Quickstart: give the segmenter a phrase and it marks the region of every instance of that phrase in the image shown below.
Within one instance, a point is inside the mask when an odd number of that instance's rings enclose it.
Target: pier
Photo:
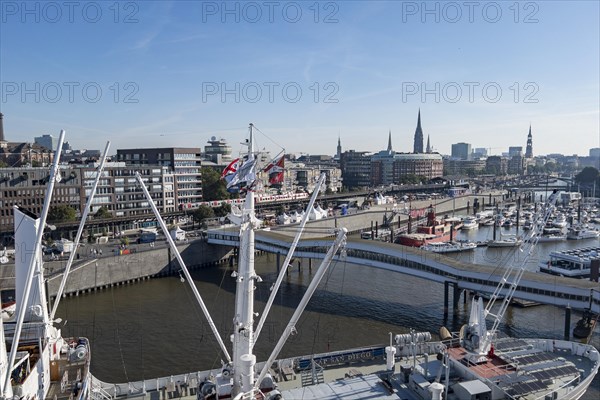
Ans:
[[[458,305],[460,292],[465,290],[483,294],[492,294],[504,274],[504,268],[473,264],[452,259],[439,254],[432,253],[419,249],[388,243],[349,238],[345,250],[345,260],[337,256],[338,260],[354,264],[383,269],[414,276],[444,284],[445,310],[448,306],[450,285],[453,289],[453,305]],[[595,314],[600,313],[600,284],[585,280],[552,276],[540,273],[525,272],[516,291],[515,297],[521,300],[581,310],[589,310]],[[271,253],[285,255],[289,248],[292,240],[289,236],[271,231],[256,231],[256,249]],[[332,240],[325,238],[300,240],[294,256],[304,258],[323,258]],[[208,243],[230,246],[236,246],[238,242],[237,229],[222,229],[208,231]]]

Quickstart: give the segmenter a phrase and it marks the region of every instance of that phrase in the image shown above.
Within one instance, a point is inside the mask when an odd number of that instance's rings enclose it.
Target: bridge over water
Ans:
[[[345,250],[345,260],[350,263],[402,273],[445,284],[446,308],[448,303],[448,289],[451,285],[454,290],[453,302],[456,306],[461,290],[468,290],[484,294],[494,292],[505,270],[501,268],[484,265],[478,265],[456,260],[437,254],[414,248],[388,243],[349,238]],[[589,309],[594,313],[600,313],[600,284],[586,280],[558,277],[539,273],[525,272],[515,294],[516,298],[528,301],[582,310]],[[292,241],[292,237],[272,231],[257,231],[255,237],[255,249],[277,254],[286,255]],[[332,238],[313,238],[299,241],[294,257],[323,258],[332,242]],[[238,229],[218,229],[208,231],[208,243],[232,246],[239,246]]]

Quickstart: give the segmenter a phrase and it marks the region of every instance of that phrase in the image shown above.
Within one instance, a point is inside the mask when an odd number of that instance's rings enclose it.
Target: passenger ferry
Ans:
[[[596,259],[600,260],[600,247],[587,247],[583,248],[561,251],[555,251],[550,253],[550,259],[545,262],[540,262],[539,267],[540,272],[566,277],[579,278],[589,278],[591,273],[591,262]]]

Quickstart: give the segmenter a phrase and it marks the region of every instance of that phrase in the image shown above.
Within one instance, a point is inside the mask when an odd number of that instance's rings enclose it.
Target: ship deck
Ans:
[[[77,398],[81,385],[85,376],[88,360],[75,361],[71,362],[65,357],[61,357],[60,360],[51,361],[51,384],[46,399],[56,400]]]

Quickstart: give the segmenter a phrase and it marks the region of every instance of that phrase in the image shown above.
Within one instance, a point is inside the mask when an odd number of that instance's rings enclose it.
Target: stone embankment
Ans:
[[[164,241],[154,245],[144,244],[129,246],[130,254],[120,254],[119,245],[87,245],[79,249],[79,255],[73,265],[64,290],[65,295],[75,295],[115,286],[124,285],[156,277],[176,274],[180,270],[179,263]],[[188,269],[195,269],[214,265],[228,261],[233,252],[231,248],[210,245],[201,239],[178,244],[178,249]],[[43,263],[48,284],[47,289],[51,298],[56,296],[67,260],[65,256],[59,261],[47,261]],[[0,265],[0,290],[9,290],[14,289],[14,264]]]

